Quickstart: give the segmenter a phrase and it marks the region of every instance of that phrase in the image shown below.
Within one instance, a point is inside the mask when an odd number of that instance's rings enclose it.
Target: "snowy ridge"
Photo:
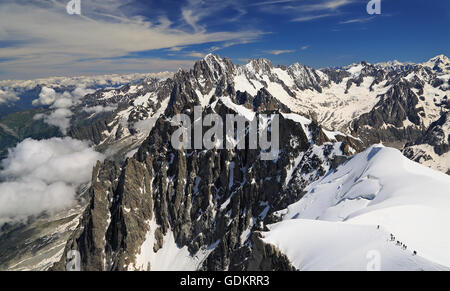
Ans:
[[[299,269],[312,270],[352,269],[365,270],[368,262],[366,256],[369,251],[376,250],[381,254],[382,260],[381,269],[386,270],[432,270],[450,267],[450,234],[449,230],[450,212],[450,177],[409,160],[397,150],[376,145],[355,156],[348,162],[305,189],[309,192],[300,200],[279,213],[283,218],[282,222],[269,226],[270,231],[264,234],[264,241],[275,245],[290,258],[291,262]],[[391,233],[408,246],[408,250],[403,250],[388,239]],[[418,256],[413,256],[412,250],[418,251]]]

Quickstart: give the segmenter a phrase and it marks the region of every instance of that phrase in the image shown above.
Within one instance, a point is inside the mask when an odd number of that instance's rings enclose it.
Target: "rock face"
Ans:
[[[52,266],[54,262],[60,259],[64,251],[66,243],[77,226],[85,204],[81,201],[78,205],[67,211],[63,211],[54,215],[43,214],[37,217],[30,218],[27,224],[5,224],[0,229],[0,271],[42,271],[47,270]]]
[[[275,247],[273,245],[264,243],[261,238],[261,234],[257,232],[252,234],[251,243],[253,247],[251,254],[249,258],[246,270],[253,271],[274,271],[278,270],[291,271],[298,271],[295,267],[291,265],[288,258],[283,254]]]
[[[411,89],[410,84],[405,82],[401,82],[394,85],[383,95],[379,96],[379,101],[370,112],[362,115],[354,121],[352,125],[354,134],[362,137],[371,144],[383,141],[388,142],[403,141],[410,141],[418,138],[424,132],[420,129],[421,123],[420,115],[423,111],[423,108],[417,108],[419,100],[417,96]],[[410,125],[405,126],[405,123]]]
[[[285,113],[289,113],[291,112],[289,108],[271,95],[265,88],[260,89],[255,97],[252,96],[246,92],[242,92],[238,91],[235,98],[237,104],[243,105],[247,108],[251,109],[255,111],[270,111],[279,110]]]
[[[171,144],[171,136],[177,128],[172,125],[171,117],[176,113],[193,114],[193,106],[203,104],[195,95],[183,73],[175,75],[181,83],[175,84],[165,114],[159,118],[147,139],[143,142],[136,154],[120,164],[108,161],[97,165],[94,172],[90,191],[92,198],[80,224],[66,246],[66,253],[74,249],[81,253],[83,270],[120,270],[151,269],[160,262],[150,259],[170,247],[171,237],[177,249],[186,249],[189,257],[200,258],[196,265],[188,265],[187,269],[220,270],[276,269],[287,270],[293,269],[285,257],[272,247],[265,246],[252,234],[264,229],[264,225],[276,219],[272,214],[302,196],[302,185],[319,178],[328,171],[335,156],[362,150],[362,144],[352,137],[325,131],[318,125],[296,114],[284,114],[280,111],[290,111],[262,88],[254,98],[240,94],[229,97],[220,97],[204,108],[203,114],[216,113],[226,120],[226,114],[236,114],[251,107],[256,119],[262,113],[279,114],[280,149],[277,158],[273,160],[261,160],[261,149],[247,149],[175,150]],[[65,254],[54,269],[63,269],[67,262]]]
[[[82,222],[67,245],[66,251],[77,249],[81,253],[83,270],[106,270],[145,269],[154,262],[149,261],[144,265],[135,265],[147,235],[153,236],[155,242],[152,251],[167,247],[162,238],[172,231],[177,246],[186,247],[193,256],[201,250],[215,246],[212,252],[204,259],[201,269],[210,270],[233,270],[250,268],[241,252],[252,254],[252,244],[248,242],[252,231],[261,230],[268,216],[272,211],[280,209],[297,198],[299,190],[281,195],[283,185],[288,180],[286,169],[294,158],[311,147],[305,133],[294,121],[282,118],[280,124],[282,152],[276,161],[262,161],[258,156],[261,150],[213,150],[209,151],[197,150],[178,151],[171,148],[169,140],[174,129],[166,119],[160,118],[150,136],[143,144],[133,158],[128,158],[122,166],[109,162],[95,167],[91,191],[92,199],[84,215]],[[321,159],[311,153],[311,157],[305,158],[303,163],[310,168],[301,169],[305,172],[320,171],[311,180],[325,173]],[[215,110],[219,113],[223,108],[217,103]],[[273,249],[269,256],[279,255]],[[59,267],[65,266],[64,257]],[[259,262],[269,269],[268,263]],[[288,265],[279,263],[280,268]]]
[[[437,121],[433,122],[423,135],[422,135],[414,142],[408,144],[403,151],[404,155],[414,161],[425,164],[430,167],[441,171],[448,174],[450,173],[450,113],[446,112]]]
[[[434,151],[439,155],[442,155],[450,151],[450,113],[446,112],[448,113],[442,115],[437,121],[432,123],[429,128],[424,135],[417,140],[416,144],[428,144],[434,147]]]

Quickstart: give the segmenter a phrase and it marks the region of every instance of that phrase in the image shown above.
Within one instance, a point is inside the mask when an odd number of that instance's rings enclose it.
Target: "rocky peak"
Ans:
[[[274,68],[272,63],[270,60],[262,58],[258,58],[260,59],[252,59],[245,67],[249,73],[258,74],[270,74]]]
[[[415,144],[428,144],[433,146],[435,151],[439,156],[450,151],[450,112],[446,112],[436,121],[432,123],[424,135],[420,138],[418,140]]]
[[[400,140],[414,140],[420,136],[423,132],[421,120],[421,115],[423,108],[417,106],[419,101],[418,97],[412,89],[410,84],[407,81],[401,80],[393,85],[386,93],[379,96],[379,101],[371,111],[362,115],[357,119],[353,121],[352,125],[354,134],[360,136],[369,144],[377,143],[381,141],[392,142]]]
[[[327,86],[329,83],[329,79],[326,75],[321,72],[306,66],[302,65],[298,63],[294,63],[294,64],[288,67],[287,70],[288,74],[292,77],[297,87],[301,90],[310,89],[314,89],[321,93],[323,87]]]
[[[433,58],[422,64],[423,66],[428,67],[439,73],[449,73],[450,71],[450,59],[446,56],[442,54]]]
[[[258,92],[253,101],[253,109],[256,111],[270,111],[279,110],[283,112],[288,113],[290,112],[290,109],[275,98],[264,88],[263,88],[258,91]]]
[[[450,59],[446,56],[442,54],[440,55],[439,55],[435,57],[430,59],[428,62],[439,63],[444,63],[442,64],[450,63]]]
[[[196,67],[202,67],[201,64],[206,64],[207,68],[213,73],[217,73],[218,75],[233,74],[234,70],[234,66],[231,61],[227,58],[222,58],[218,55],[208,54],[203,60],[197,61],[195,65],[194,66],[194,72]],[[203,72],[204,70],[206,68],[203,68]]]

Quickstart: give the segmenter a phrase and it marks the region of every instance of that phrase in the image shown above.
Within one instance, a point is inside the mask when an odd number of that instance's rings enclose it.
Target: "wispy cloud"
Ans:
[[[356,1],[354,0],[327,0],[325,1],[317,1],[317,3],[311,4],[301,5],[301,9],[304,11],[316,11],[331,10],[335,10],[353,3]]]
[[[261,31],[249,29],[219,30],[210,31],[206,25],[201,22],[207,15],[207,8],[194,9],[202,2],[191,0],[189,6],[184,6],[176,22],[164,14],[154,20],[150,20],[142,15],[131,15],[128,7],[133,7],[134,0],[121,1],[117,0],[90,0],[82,9],[82,15],[68,15],[65,10],[66,0],[45,1],[41,0],[16,1],[4,0],[0,5],[0,42],[15,40],[15,45],[0,47],[0,59],[6,60],[2,65],[3,74],[8,74],[10,79],[15,76],[39,74],[45,72],[61,75],[95,72],[102,73],[111,69],[120,71],[125,68],[130,71],[145,67],[147,71],[164,70],[186,65],[191,60],[166,60],[159,58],[150,59],[128,58],[116,59],[137,52],[153,51],[163,49],[169,49],[175,52],[183,47],[211,43],[234,43],[254,41],[263,35]],[[180,24],[181,18],[186,25]],[[7,75],[0,78],[7,79]]]
[[[361,18],[356,18],[343,21],[342,21],[338,23],[343,24],[360,23],[366,23],[371,21],[375,18],[373,17],[363,17]]]
[[[249,6],[262,6],[269,5],[282,4],[295,2],[295,0],[273,0],[271,1],[264,1],[250,4]]]
[[[279,55],[283,54],[292,53],[296,51],[294,50],[268,50],[270,51],[266,51],[264,52],[270,54],[275,55]]]
[[[185,48],[183,47],[172,47],[167,50],[173,52],[178,52],[183,50]]]
[[[202,26],[198,24],[198,23],[200,19],[200,15],[195,13],[193,10],[189,9],[183,9],[182,12],[183,19],[185,20],[187,24],[188,24],[193,28],[195,32],[205,31],[205,28]]]
[[[311,46],[307,45],[303,45],[305,46],[301,46],[300,49],[304,51],[305,50],[306,50]]]
[[[198,52],[192,52],[187,54],[186,55],[186,56],[191,57],[199,58],[203,58],[205,55],[204,53]]]
[[[359,0],[316,0],[312,1],[308,0],[302,1],[299,0],[295,1],[278,1],[277,0],[264,2],[263,9],[265,13],[285,14],[292,17],[291,22],[306,22],[341,15],[343,8],[358,1]],[[277,5],[277,9],[273,9],[273,5]]]
[[[326,14],[312,15],[303,16],[292,19],[293,22],[304,22],[311,21],[328,17],[332,16],[336,16],[333,14],[329,14],[330,13]]]

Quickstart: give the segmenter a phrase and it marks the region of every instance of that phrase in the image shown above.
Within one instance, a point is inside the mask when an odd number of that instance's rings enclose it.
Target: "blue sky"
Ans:
[[[381,0],[381,15],[368,15],[366,11],[367,0],[264,0],[260,1],[240,0],[145,0],[80,0],[82,15],[70,15],[66,13],[67,0],[3,0],[0,4],[0,79],[26,79],[59,75],[83,75],[109,73],[150,72],[169,70],[191,66],[192,62],[208,53],[213,53],[231,58],[234,62],[242,63],[251,58],[267,57],[277,64],[287,64],[298,62],[315,67],[340,66],[363,60],[373,62],[393,60],[421,62],[439,54],[450,55],[450,0]]]

